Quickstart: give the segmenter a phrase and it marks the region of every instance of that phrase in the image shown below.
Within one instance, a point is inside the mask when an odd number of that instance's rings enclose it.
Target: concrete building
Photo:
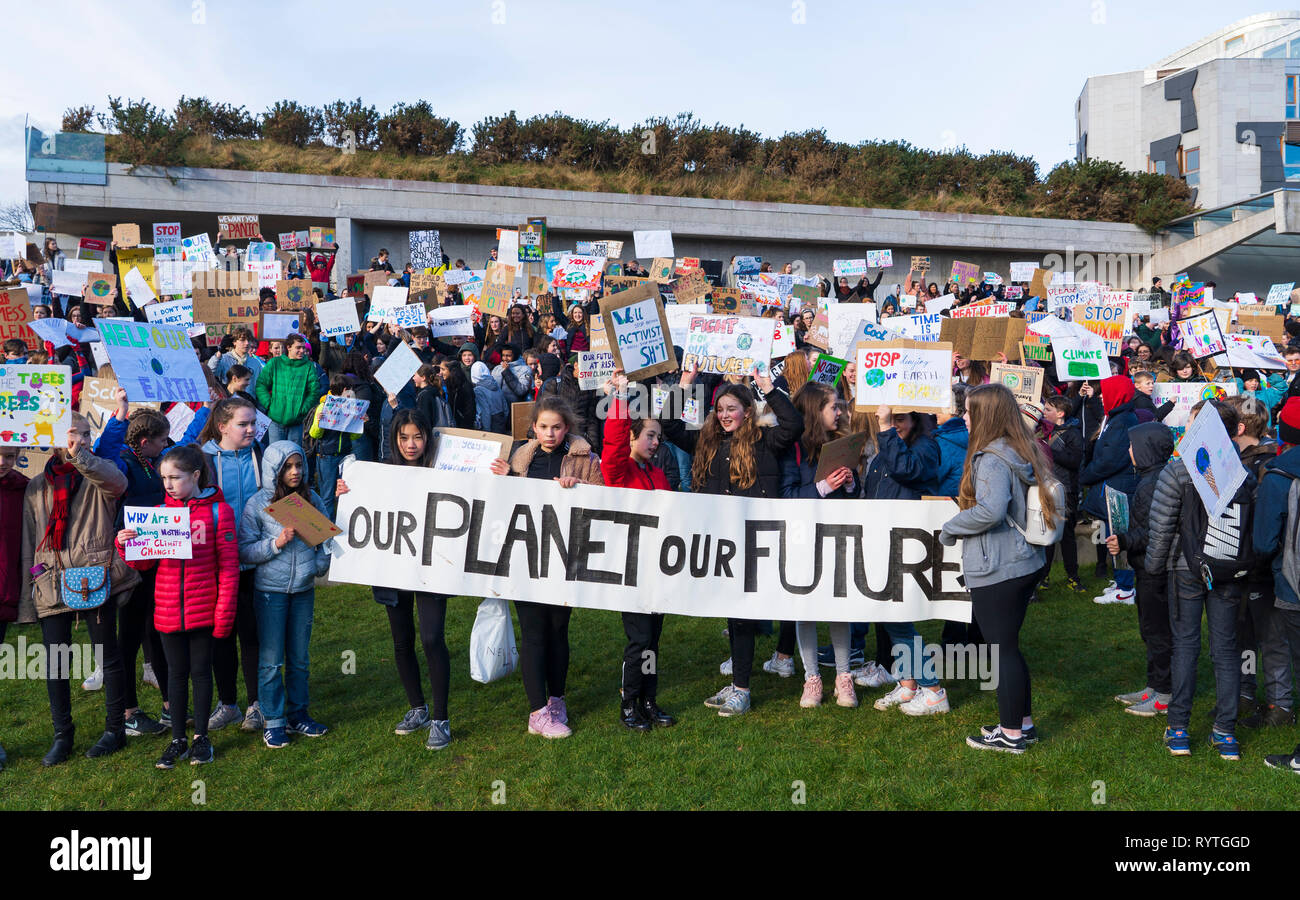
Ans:
[[[1076,157],[1116,161],[1132,171],[1147,171],[1180,176],[1194,189],[1197,204],[1208,209],[1237,203],[1300,181],[1300,12],[1258,14],[1234,23],[1142,69],[1088,78],[1076,102]]]

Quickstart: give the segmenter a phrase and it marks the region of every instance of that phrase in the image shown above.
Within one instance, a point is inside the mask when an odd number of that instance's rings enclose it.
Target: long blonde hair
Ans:
[[[731,437],[729,480],[743,490],[751,488],[758,477],[754,447],[761,437],[753,395],[746,385],[727,384],[714,397],[714,410],[710,412],[697,443],[692,469],[692,491],[700,492],[708,478],[714,457],[720,444],[726,435],[717,418],[716,405],[724,396],[733,396],[745,408],[746,414],[743,422]]]
[[[1040,446],[1027,427],[1015,397],[1007,387],[998,383],[987,383],[972,387],[968,386],[965,396],[966,409],[970,419],[970,431],[967,454],[957,500],[960,509],[969,509],[976,504],[974,477],[972,462],[975,456],[998,439],[1005,439],[1009,446],[1021,459],[1031,463],[1036,481],[1041,486],[1051,475],[1051,469]],[[1040,492],[1044,518],[1048,527],[1054,527],[1058,513],[1050,493]]]

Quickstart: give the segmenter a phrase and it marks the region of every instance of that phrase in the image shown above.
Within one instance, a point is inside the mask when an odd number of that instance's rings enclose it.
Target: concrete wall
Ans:
[[[1087,133],[1087,157],[1115,161],[1134,171],[1146,171],[1146,146],[1142,140],[1144,130],[1141,123],[1143,72],[1137,71],[1088,78],[1076,115],[1078,128]]]

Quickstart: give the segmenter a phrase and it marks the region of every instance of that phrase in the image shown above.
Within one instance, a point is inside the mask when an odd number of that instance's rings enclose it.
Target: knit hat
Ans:
[[[1022,402],[1019,406],[1026,425],[1032,433],[1041,424],[1043,416],[1043,412],[1040,406],[1031,402]]]
[[[1108,416],[1115,407],[1133,400],[1135,395],[1135,386],[1129,377],[1116,375],[1101,380],[1101,388],[1104,411]]]
[[[1287,400],[1278,417],[1278,435],[1281,441],[1289,445],[1300,445],[1300,397],[1293,396]]]
[[[549,379],[558,376],[562,367],[561,360],[557,355],[549,353],[545,353],[540,355],[540,368],[543,379]]]

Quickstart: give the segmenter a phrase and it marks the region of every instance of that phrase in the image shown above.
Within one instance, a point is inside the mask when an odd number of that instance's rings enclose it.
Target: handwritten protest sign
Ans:
[[[124,528],[136,531],[137,536],[124,542],[125,560],[132,561],[159,559],[192,559],[192,549],[190,511],[188,507],[180,506],[148,507],[124,506],[123,511]]]
[[[305,279],[278,279],[274,288],[276,295],[276,305],[278,310],[300,310],[313,308],[316,299],[312,289],[312,282]]]
[[[978,284],[980,280],[980,270],[978,265],[961,261],[953,261],[950,280],[956,283],[960,289],[969,284]]]
[[[610,346],[616,366],[631,379],[645,378],[677,369],[669,323],[655,283],[648,283],[614,295],[602,298],[600,302],[603,323],[610,339]]]
[[[19,365],[0,363],[0,446],[35,446],[48,448],[67,447],[67,434],[72,425],[72,372],[70,366],[54,365]]]
[[[1009,280],[1013,282],[1028,282],[1032,280],[1038,264],[1032,261],[1027,262],[1011,262]]]
[[[1130,529],[1128,495],[1121,491],[1116,490],[1109,485],[1105,485],[1105,503],[1107,511],[1107,523],[1110,534],[1126,534]]]
[[[148,304],[144,309],[147,321],[158,324],[169,325],[193,325],[193,308],[191,302],[183,299],[161,303]]]
[[[925,273],[931,268],[931,256],[911,256],[910,270]]]
[[[322,338],[339,337],[361,331],[356,302],[351,297],[321,303],[315,308]]]
[[[218,215],[219,228],[218,239],[230,241],[256,239],[260,231],[258,216],[254,215]]]
[[[1004,302],[992,302],[988,303],[978,303],[956,308],[950,310],[950,317],[957,318],[1006,317],[1012,310],[1015,304]]]
[[[868,268],[889,268],[893,266],[892,255],[892,249],[866,250],[866,264]]]
[[[579,351],[575,373],[581,390],[595,390],[600,388],[612,375],[617,368],[612,352]]]
[[[482,315],[493,315],[506,319],[511,303],[512,291],[516,273],[515,267],[497,262],[488,263],[478,302],[478,306]]]
[[[1239,392],[1235,381],[1218,383],[1155,382],[1151,400],[1158,408],[1169,402],[1174,402],[1174,407],[1161,421],[1174,431],[1175,440],[1180,438],[1189,420],[1191,409],[1202,400],[1224,400],[1231,396],[1237,396]]]
[[[762,262],[762,258],[757,256],[737,256],[734,261],[733,268],[733,273],[737,275],[746,275],[759,273]]]
[[[939,341],[943,323],[946,318],[937,312],[928,312],[890,318],[888,327],[910,339],[924,341]]]
[[[996,383],[1002,383],[1014,394],[1018,402],[1041,403],[1044,370],[1038,367],[1003,364],[994,362],[991,367],[990,380]]]
[[[1209,526],[1212,531],[1222,530],[1213,520],[1223,515],[1246,478],[1247,472],[1231,439],[1219,415],[1210,410],[1208,414],[1199,414],[1187,428],[1177,446],[1179,456],[1211,520]],[[1227,526],[1232,529],[1240,529],[1241,522]]]
[[[881,404],[897,412],[947,412],[952,405],[952,345],[903,340],[887,342],[863,342],[855,348],[857,376],[855,402],[857,411],[874,412]]]
[[[847,277],[860,276],[865,274],[867,267],[867,261],[864,257],[854,259],[837,259],[833,260],[833,274],[836,278],[842,276]]]
[[[1233,367],[1261,369],[1286,369],[1285,359],[1279,354],[1273,341],[1266,336],[1229,333],[1224,335],[1227,346],[1229,364]]]
[[[414,303],[392,308],[390,318],[392,324],[400,329],[408,329],[425,326],[427,318],[427,309],[423,303]]]
[[[961,547],[945,547],[936,536],[953,511],[950,504],[883,501],[816,503],[658,491],[617,491],[581,484],[568,490],[551,481],[520,478],[466,478],[462,473],[413,468],[399,480],[385,464],[358,462],[347,467],[348,493],[340,497],[337,518],[348,533],[335,542],[341,552],[331,563],[332,581],[473,596],[525,596],[574,607],[740,618],[850,622],[873,618],[903,621],[970,618],[970,596],[960,587]],[[785,546],[795,535],[844,534],[845,540],[828,541],[819,568],[812,554]],[[726,562],[693,571],[688,564],[691,545],[703,548],[707,534],[715,547],[727,547]],[[385,521],[416,521],[410,541],[385,539]],[[492,535],[491,522],[512,523],[503,537]],[[600,535],[603,548],[579,535]]]
[[[1090,304],[1075,308],[1074,320],[1090,331],[1098,335],[1103,339],[1107,356],[1116,357],[1121,355],[1124,331],[1129,320],[1129,302],[1113,305]]]
[[[106,240],[89,238],[81,238],[78,243],[77,259],[102,261],[106,259],[110,243]]]
[[[139,224],[129,223],[122,224],[115,224],[112,228],[112,239],[119,249],[128,249],[138,247],[141,241]]]
[[[207,402],[211,397],[201,366],[185,327],[96,319],[94,323],[100,334],[119,382],[126,389],[128,400],[147,401]]]
[[[324,429],[361,435],[368,409],[368,401],[330,394],[325,396],[319,412],[319,426]]]
[[[1091,380],[1109,376],[1110,369],[1102,339],[1077,323],[1065,322],[1052,314],[1028,323],[1028,329],[1038,334],[1046,335],[1050,340],[1055,359],[1058,380]]]
[[[1271,285],[1266,300],[1266,304],[1270,306],[1281,306],[1286,305],[1289,301],[1291,293],[1295,286],[1295,282],[1281,283]]]
[[[474,333],[472,312],[469,307],[461,306],[448,306],[431,311],[428,316],[428,325],[431,337],[450,337],[457,336],[472,337]]]
[[[443,252],[440,240],[440,232],[436,230],[414,230],[409,232],[409,240],[410,262],[415,269],[436,268],[443,265]]]
[[[138,267],[131,267],[126,273],[123,279],[126,295],[135,307],[142,307],[157,300],[157,296]]]
[[[684,370],[696,364],[701,372],[718,374],[747,375],[757,370],[759,374],[767,374],[771,357],[773,334],[771,321],[754,317],[705,315],[693,315],[689,321],[683,363]]]
[[[82,297],[89,302],[105,305],[111,302],[111,298],[117,288],[117,275],[109,273],[90,273],[85,276],[86,279]]]
[[[562,258],[556,269],[552,284],[556,288],[595,290],[599,288],[601,275],[604,267],[603,257],[568,255]]]
[[[710,285],[706,275],[702,269],[694,269],[683,275],[674,282],[673,293],[678,303],[693,303],[704,299],[710,292]]]
[[[30,350],[39,350],[42,346],[41,340],[29,326],[34,317],[26,290],[0,290],[0,341],[12,339],[22,339]]]
[[[490,432],[445,427],[434,429],[437,436],[437,448],[432,470],[465,473],[490,473],[492,462],[498,459],[507,460],[514,440],[509,436]]]
[[[823,384],[833,387],[837,385],[848,363],[846,359],[837,358],[820,352],[814,360],[807,380]]]
[[[1182,342],[1182,346],[1198,359],[1227,351],[1227,345],[1220,328],[1219,320],[1211,309],[1205,312],[1175,321],[1173,325],[1177,330]]]
[[[311,502],[295,492],[288,494],[265,508],[266,513],[286,528],[291,528],[296,532],[296,536],[310,546],[316,546],[338,534],[343,533],[341,529],[328,520]],[[349,466],[349,478],[351,470]]]

